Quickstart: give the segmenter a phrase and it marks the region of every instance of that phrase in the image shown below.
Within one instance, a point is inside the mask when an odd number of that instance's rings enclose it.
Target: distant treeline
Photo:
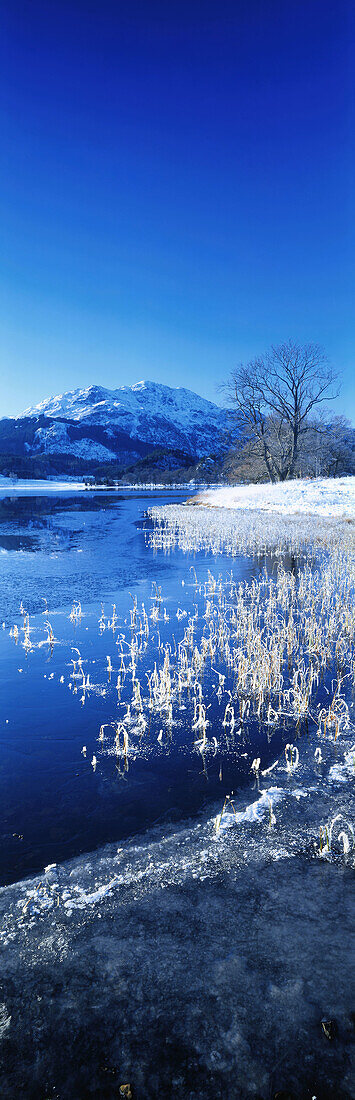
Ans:
[[[187,471],[192,478],[198,465],[206,471],[213,468],[213,460],[201,461],[200,465],[193,463],[190,456],[180,451],[159,448],[153,451],[147,456],[135,462],[128,463],[92,461],[65,454],[26,454],[0,453],[0,475],[24,479],[45,479],[58,476],[78,478],[99,483],[110,483],[122,480],[127,482],[163,480],[169,481],[186,480]]]

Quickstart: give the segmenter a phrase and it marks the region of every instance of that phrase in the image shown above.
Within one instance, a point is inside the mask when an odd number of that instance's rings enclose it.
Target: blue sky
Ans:
[[[144,378],[189,387],[220,402],[219,386],[236,364],[289,337],[323,343],[334,366],[344,373],[344,386],[336,409],[355,419],[353,372],[354,326],[353,204],[355,111],[351,91],[354,67],[354,7],[351,0],[234,0],[234,4],[199,2],[127,2],[4,0],[0,44],[0,116],[2,159],[0,178],[1,259],[0,266],[1,377],[0,415],[14,415],[47,395],[94,383],[114,387]]]

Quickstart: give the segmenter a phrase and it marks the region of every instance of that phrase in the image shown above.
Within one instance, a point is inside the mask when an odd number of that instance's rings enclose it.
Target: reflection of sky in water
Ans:
[[[100,726],[123,717],[117,705],[116,681],[120,663],[116,642],[119,633],[128,636],[133,594],[150,611],[153,579],[162,589],[162,603],[171,619],[151,625],[148,649],[139,662],[137,673],[147,699],[146,673],[163,660],[156,643],[175,645],[183,635],[185,621],[176,619],[178,606],[192,612],[197,599],[189,566],[193,560],[199,580],[205,581],[208,570],[241,579],[257,576],[263,566],[255,560],[200,553],[191,559],[178,550],[166,556],[147,550],[142,529],[145,510],[152,497],[86,496],[69,499],[42,498],[0,502],[0,539],[15,542],[0,558],[2,605],[0,620],[7,624],[0,634],[1,679],[0,684],[0,786],[2,850],[1,877],[6,882],[107,842],[129,837],[157,821],[176,821],[231,793],[250,802],[258,796],[250,770],[253,758],[260,755],[264,769],[280,756],[281,763],[265,782],[284,787],[289,780],[285,774],[284,746],[293,736],[292,722],[272,731],[251,722],[227,741],[220,727],[226,700],[221,707],[216,698],[217,676],[206,670],[203,682],[204,700],[208,704],[209,740],[218,742],[204,757],[194,748],[192,701],[186,693],[180,704],[174,700],[174,720],[170,739],[161,715],[150,716],[148,729],[140,739],[133,722],[129,737],[128,771],[114,753],[115,728],[106,728],[103,748],[97,740]],[[341,740],[324,757],[327,768],[315,768],[312,730],[299,743],[302,766],[297,773],[297,785],[312,791],[310,820],[324,821],[322,799],[329,790],[328,767],[343,763],[344,752]],[[73,647],[79,647],[92,686],[81,705],[81,689],[74,693],[71,676]],[[8,635],[15,620],[21,627],[20,600],[31,615],[31,637],[35,647],[29,654]],[[114,600],[118,617],[118,632],[99,632],[100,599],[109,618]],[[68,619],[72,601],[81,599],[84,616],[77,625]],[[46,637],[45,618],[49,617],[57,642],[53,647],[36,645]],[[297,799],[287,803],[289,820],[303,815]],[[131,701],[132,681],[127,677],[122,697],[125,703]],[[107,653],[114,667],[111,679],[107,671]],[[31,550],[21,549],[26,538],[34,541]],[[322,683],[317,697],[322,704],[326,701]],[[98,759],[95,773],[91,765],[93,755]],[[340,795],[347,807],[347,790]],[[43,613],[46,597],[49,615]]]
[[[30,613],[38,611],[43,607],[42,597],[46,596],[50,607],[62,607],[76,598],[84,600],[99,599],[128,585],[136,585],[147,579],[152,569],[152,558],[146,553],[143,532],[137,532],[137,526],[153,497],[134,496],[121,498],[116,495],[81,494],[70,499],[47,497],[11,499],[0,500],[0,568],[2,616],[16,615],[21,597]],[[154,572],[164,575],[172,567],[163,558],[154,564]],[[17,550],[18,554],[14,553],[8,561],[7,554]],[[172,499],[181,499],[178,495],[172,494]]]
[[[317,739],[314,724],[298,738],[299,764],[292,775],[286,770],[285,741],[295,741],[295,729],[269,731],[252,724],[224,740],[216,696],[216,675],[207,670],[203,682],[210,747],[204,758],[192,746],[192,707],[186,692],[175,706],[170,739],[160,715],[153,716],[142,740],[130,729],[127,773],[113,752],[114,729],[106,729],[103,751],[98,740],[99,725],[117,716],[118,635],[128,635],[132,595],[150,611],[153,578],[160,587],[169,622],[150,623],[149,647],[136,671],[142,684],[155,659],[161,664],[158,632],[163,644],[182,637],[186,620],[175,617],[178,606],[190,612],[198,599],[189,567],[193,560],[199,582],[206,580],[207,570],[249,580],[263,568],[256,560],[199,554],[191,559],[178,552],[154,555],[145,547],[141,518],[152,497],[7,501],[0,510],[0,561],[4,630],[0,630],[0,780],[2,879],[5,883],[36,870],[39,876],[0,890],[0,940],[6,951],[6,970],[1,990],[0,1016],[5,1061],[0,1064],[1,1096],[90,1095],[111,1099],[122,1081],[132,1081],[135,1096],[169,1096],[172,1082],[178,1095],[210,1100],[217,1096],[284,1096],[351,1097],[352,998],[350,974],[352,918],[349,882],[355,853],[342,851],[341,833],[353,816],[353,729]],[[92,687],[82,705],[71,676],[73,649],[79,647]],[[21,629],[20,600],[29,611],[33,649],[29,654],[8,633],[15,620]],[[319,857],[319,828],[337,815],[330,854]],[[99,631],[100,597],[110,618],[114,599],[118,616],[117,632]],[[249,769],[256,754],[273,770],[255,780]],[[37,646],[45,637],[44,595],[56,644]],[[337,1038],[330,1043],[322,1029],[322,1018],[336,1020]],[[82,600],[83,618],[76,624],[68,619],[73,599]],[[217,829],[225,793],[232,793],[236,817],[229,804]],[[321,746],[321,762],[314,759],[315,745]],[[111,656],[113,675],[107,671],[107,653]],[[323,681],[317,699],[325,702]],[[132,696],[130,678],[124,698]]]
[[[192,607],[191,589],[180,586],[189,569],[185,554],[154,555],[145,546],[142,517],[153,496],[143,497],[96,496],[7,500],[0,502],[0,541],[13,540],[14,546],[0,556],[1,602],[0,620],[7,624],[0,636],[2,676],[0,687],[1,729],[0,781],[4,845],[1,873],[6,881],[51,862],[135,831],[165,814],[174,818],[195,810],[218,787],[220,760],[211,760],[206,778],[199,755],[191,754],[191,714],[186,738],[186,716],[182,711],[171,747],[145,754],[140,750],[126,777],[118,777],[113,756],[105,758],[94,776],[89,762],[94,751],[99,756],[97,737],[101,723],[118,717],[117,698],[114,688],[119,664],[112,634],[99,635],[100,599],[108,615],[115,600],[121,632],[132,605],[132,591],[149,611],[153,580],[162,586],[166,605],[174,607],[172,623],[164,626],[165,641],[179,625],[174,615],[180,602]],[[20,601],[31,615],[34,642],[45,638],[45,598],[53,630],[60,641],[51,654],[45,646],[28,654],[7,635],[15,620],[21,626]],[[73,646],[79,645],[92,683],[103,685],[108,694],[89,693],[84,708],[80,704],[80,692],[74,696],[68,691]],[[204,579],[208,568],[231,567],[230,559],[201,554],[195,564]],[[80,625],[74,626],[67,617],[74,599],[81,599],[85,613]],[[258,568],[249,561],[234,563],[234,572],[247,577]],[[225,766],[224,785],[237,778],[233,753]],[[116,675],[108,685],[106,652],[110,652]],[[239,761],[240,782],[246,781],[249,772],[245,761]],[[138,674],[145,685],[145,672],[153,660],[150,652],[148,666],[143,662]],[[152,737],[155,745],[162,721],[153,723]],[[89,753],[86,761],[80,751],[85,743]],[[31,540],[31,551],[22,548],[27,539]]]

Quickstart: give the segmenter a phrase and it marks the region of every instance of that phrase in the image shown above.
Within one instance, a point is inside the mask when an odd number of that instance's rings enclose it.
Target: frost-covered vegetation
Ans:
[[[5,1100],[21,1094],[99,1095],[108,1100],[128,1081],[132,1095],[149,1099],[172,1094],[194,1098],[272,1096],[283,1087],[288,1095],[351,1096],[349,1060],[352,1003],[347,971],[351,917],[346,881],[354,867],[353,792],[355,773],[355,734],[353,720],[355,601],[354,525],[346,519],[174,506],[150,510],[145,535],[151,566],[180,547],[186,554],[177,591],[163,571],[145,603],[136,589],[97,610],[79,584],[71,606],[59,611],[43,598],[43,615],[28,614],[25,597],[17,619],[3,625],[2,643],[37,686],[46,678],[45,701],[56,691],[58,715],[49,708],[55,762],[65,722],[74,733],[82,719],[83,741],[75,743],[74,772],[81,770],[94,803],[111,791],[119,807],[130,804],[131,833],[106,847],[63,863],[51,858],[40,875],[0,890],[1,941],[7,952],[7,970],[1,993],[0,1018],[4,1060],[0,1065],[0,1083]],[[166,784],[169,809],[177,802],[176,771],[188,791],[191,774],[204,785],[199,804],[181,803],[180,818],[160,815],[157,782]],[[131,835],[148,788],[149,794],[145,834]],[[28,747],[31,755],[37,733],[28,727]],[[328,1041],[336,1025],[337,1044]],[[57,825],[57,804],[50,819]]]
[[[184,874],[210,875],[215,868],[219,850],[231,828],[249,851],[248,858],[291,856],[306,848],[316,857],[354,862],[354,832],[351,817],[351,791],[355,776],[355,745],[352,713],[355,678],[355,561],[349,546],[341,550],[332,546],[311,565],[308,561],[290,571],[274,552],[268,566],[248,582],[209,574],[202,582],[191,565],[178,607],[167,603],[160,588],[154,585],[149,609],[133,597],[128,619],[122,624],[115,604],[107,614],[103,605],[96,627],[107,655],[101,662],[89,659],[83,646],[70,646],[70,662],[64,661],[61,682],[70,690],[73,708],[90,706],[91,697],[102,696],[106,714],[93,742],[81,748],[87,767],[100,777],[113,771],[122,782],[134,773],[137,763],[172,754],[174,749],[186,756],[197,754],[207,780],[211,769],[224,784],[224,770],[230,760],[246,759],[253,792],[227,792],[219,808],[211,806],[204,816],[200,842],[189,855],[183,847]],[[88,888],[84,878],[71,884],[65,876],[61,885],[56,868],[48,866],[44,880],[27,889],[18,914],[20,926],[56,905],[68,913],[98,904],[122,886],[121,867],[103,861],[104,875]],[[32,626],[29,616],[21,603],[21,621],[9,630],[15,645],[24,649],[28,660],[37,649],[47,656],[57,647],[63,651],[64,639],[53,627],[45,599],[42,630]],[[79,631],[86,608],[78,599],[69,613],[69,622]],[[173,861],[180,858],[179,844],[168,862],[164,861],[164,875],[181,873]],[[147,847],[149,878],[153,867]]]
[[[215,522],[206,526],[206,511],[175,506],[149,511],[155,522],[146,535],[149,547],[169,549],[177,545],[195,553],[202,548],[255,554],[259,565],[252,580],[235,580],[232,573],[216,576],[209,571],[204,581],[198,579],[194,565],[188,566],[179,604],[174,607],[155,584],[149,608],[132,595],[129,616],[122,625],[116,604],[108,614],[102,606],[97,632],[107,640],[105,664],[101,672],[96,657],[91,665],[81,645],[71,649],[69,680],[64,667],[62,678],[83,707],[95,693],[107,697],[106,711],[95,742],[81,751],[96,773],[113,759],[117,774],[123,778],[139,762],[174,751],[199,754],[205,776],[212,761],[222,780],[227,759],[247,758],[250,775],[258,785],[275,770],[282,783],[305,763],[317,780],[319,766],[327,764],[330,782],[345,782],[353,777],[352,693],[355,681],[355,569],[353,524],[344,523],[339,547],[339,527],[330,519],[308,525],[298,517],[262,516],[258,513],[232,514],[217,512]],[[21,604],[22,624],[11,627],[10,636],[25,649],[28,658],[37,647],[52,651],[58,641],[45,603],[44,632],[32,629],[27,611]],[[279,756],[270,763],[253,750],[261,731],[266,732],[269,747],[277,733]],[[227,791],[218,828],[241,818]],[[68,619],[79,628],[85,604],[79,599],[74,602]],[[245,820],[252,820],[268,806],[273,820],[273,798],[271,792]],[[298,542],[299,559],[284,556]],[[259,559],[272,547],[272,553],[261,568]],[[339,761],[338,742],[344,738],[344,754]],[[304,743],[304,733],[312,739]]]
[[[352,518],[355,523],[355,477],[335,478],[298,479],[280,484],[267,483],[260,485],[240,485],[220,488],[200,494],[194,499],[193,503],[238,510],[259,510],[280,513],[284,515],[301,515],[305,518],[311,515],[326,517]],[[311,530],[306,528],[306,537],[311,538]]]
[[[153,550],[169,552],[175,549],[194,554],[204,550],[216,555],[226,553],[232,556],[242,554],[262,556],[272,549],[277,556],[286,553],[294,556],[304,552],[310,560],[321,548],[328,549],[340,545],[353,551],[355,536],[355,520],[342,512],[333,516],[317,514],[317,520],[308,512],[304,514],[295,509],[289,514],[274,507],[270,509],[260,507],[261,490],[270,488],[265,486],[249,487],[246,494],[243,489],[218,490],[197,496],[183,507],[175,505],[149,509],[149,515],[153,523],[153,528],[148,537],[148,544]],[[214,505],[207,508],[197,507],[204,503]],[[283,495],[286,487],[282,485]],[[272,486],[272,490],[280,488]]]

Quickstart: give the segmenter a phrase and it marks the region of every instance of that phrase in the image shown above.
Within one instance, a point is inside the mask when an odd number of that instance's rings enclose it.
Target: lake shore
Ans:
[[[297,514],[320,516],[347,516],[355,518],[355,477],[350,476],[337,479],[326,478],[300,479],[276,484],[270,483],[229,486],[208,490],[188,500],[188,504],[203,505],[208,507],[223,508],[230,510],[248,509],[266,512],[277,512],[288,515]]]
[[[0,1090],[2,1098],[108,1100],[125,1095],[135,1100],[275,1100],[354,1100],[354,1009],[351,978],[352,927],[354,731],[350,668],[352,658],[353,526],[343,514],[269,514],[250,508],[199,508],[164,500],[149,512],[151,501],[83,498],[76,501],[16,501],[3,505],[3,596],[13,608],[2,633],[4,727],[3,752],[11,779],[4,833],[10,852],[25,846],[31,818],[38,814],[37,844],[51,845],[37,872],[0,888],[0,943],[3,959],[0,987]],[[109,844],[88,838],[90,823],[123,815],[125,802],[131,827],[124,835],[114,823]],[[177,816],[179,759],[184,797],[189,784],[203,784],[202,801]],[[71,813],[75,856],[58,856]],[[167,806],[158,810],[159,764]],[[139,826],[137,811],[147,798],[147,814]],[[169,683],[169,708],[159,694]],[[306,709],[300,713],[302,683]]]
[[[177,828],[157,829],[120,850],[111,847],[52,869],[36,880],[0,890],[0,910],[6,935],[6,964],[2,980],[0,1084],[3,1100],[23,1095],[30,1100],[54,1094],[63,1100],[94,1095],[109,1100],[119,1095],[120,1085],[130,1082],[133,1100],[157,1100],[163,1096],[194,1100],[245,1100],[283,1095],[298,1100],[348,1100],[352,1097],[353,1005],[348,965],[352,934],[350,868],[336,863],[323,864],[301,851],[288,853],[278,838],[273,853],[264,849],[260,833],[250,845],[246,833],[226,834],[216,843],[206,817]],[[333,1021],[334,1035],[329,1040],[322,1023]]]

